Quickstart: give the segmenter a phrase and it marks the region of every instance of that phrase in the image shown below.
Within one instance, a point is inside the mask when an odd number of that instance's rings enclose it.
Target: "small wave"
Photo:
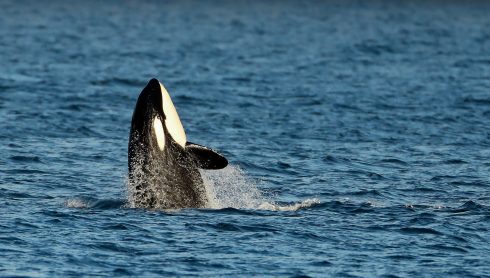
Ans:
[[[66,201],[65,201],[64,205],[69,208],[88,208],[89,206],[88,202],[84,200],[78,199],[70,199]]]
[[[295,203],[285,205],[281,205],[272,203],[263,203],[260,207],[259,205],[258,209],[276,211],[296,211],[301,209],[313,207],[319,204],[321,204],[320,200],[316,198],[311,198],[313,199],[307,199],[303,201]]]
[[[35,77],[27,75],[25,75],[17,73],[13,73],[11,74],[1,74],[0,76],[0,80],[12,81],[16,82],[20,84],[31,83],[38,83],[42,81],[42,79]]]
[[[216,224],[205,224],[204,226],[214,229],[218,231],[239,232],[275,232],[279,231],[278,229],[273,227],[269,225],[241,225],[230,223],[218,223]]]
[[[390,164],[405,166],[409,165],[408,164],[408,163],[402,160],[394,158],[386,158],[388,159],[384,159],[380,160],[381,163]]]
[[[71,111],[84,111],[92,109],[92,107],[86,104],[83,104],[79,103],[77,104],[71,104],[64,106],[60,107],[61,109]]]
[[[442,233],[436,230],[431,228],[419,227],[405,227],[400,229],[400,230],[402,233],[411,234],[427,234],[438,235],[442,235]]]
[[[437,181],[446,180],[450,180],[458,178],[457,176],[445,175],[435,175],[437,176],[433,176],[430,180],[431,181]]]
[[[481,98],[470,96],[469,96],[463,99],[464,104],[465,103],[468,103],[480,105],[490,105],[490,99],[486,98]]]
[[[23,162],[41,162],[41,160],[38,156],[20,155],[14,155],[16,156],[11,156],[10,159],[14,161]]]
[[[6,170],[3,172],[15,175],[20,174],[44,174],[48,172],[46,172],[41,170],[31,169],[8,169],[10,170]]]
[[[0,197],[4,197],[16,199],[25,198],[32,198],[33,196],[23,192],[19,192],[17,191],[0,188]]]
[[[366,40],[355,45],[355,48],[359,51],[366,54],[370,54],[378,56],[379,55],[396,53],[395,49],[389,45],[380,43],[380,42],[373,40]]]
[[[448,252],[464,253],[468,253],[469,252],[465,249],[461,247],[455,246],[449,246],[441,244],[436,244],[427,246],[429,248],[437,251]]]
[[[367,189],[363,189],[359,191],[353,191],[351,194],[355,196],[370,196],[374,197],[383,195],[377,190],[373,189],[370,189],[372,190]]]
[[[488,208],[485,206],[476,202],[470,200],[470,201],[465,202],[463,205],[457,208],[448,208],[447,211],[453,213],[458,213],[471,212],[475,213],[477,212],[488,211]]]
[[[87,208],[100,209],[117,209],[123,207],[124,207],[126,202],[123,200],[115,200],[105,199],[101,200],[91,199],[85,199],[75,198],[73,199],[69,199],[65,201],[64,205],[69,208],[76,208],[83,209]]]
[[[222,78],[223,81],[227,81],[239,83],[248,83],[252,81],[252,79],[248,77],[242,77],[236,76],[238,77],[226,77]]]
[[[90,81],[92,85],[97,85],[104,86],[113,84],[118,85],[122,85],[138,87],[144,86],[144,83],[141,82],[141,80],[132,79],[128,78],[107,78],[103,79],[99,79]]]
[[[450,159],[443,162],[443,163],[451,165],[458,164],[467,164],[467,162],[461,159]]]

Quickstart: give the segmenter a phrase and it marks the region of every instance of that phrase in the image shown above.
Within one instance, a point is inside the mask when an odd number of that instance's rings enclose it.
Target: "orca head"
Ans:
[[[140,137],[151,136],[152,131],[155,135],[157,143],[160,150],[164,149],[169,138],[184,150],[187,142],[185,131],[172,101],[166,89],[157,79],[152,78],[140,94],[133,114],[132,125],[132,130],[136,130]]]
[[[133,136],[133,132],[137,134],[139,143],[154,146],[153,141],[151,138],[156,138],[156,144],[161,152],[163,151],[169,143],[176,146],[176,148],[181,148],[189,159],[195,162],[197,167],[203,169],[221,169],[227,166],[228,162],[225,157],[213,150],[204,146],[188,142],[186,136],[183,126],[168,92],[165,88],[158,80],[153,78],[148,83],[141,93],[139,97],[133,114],[131,130],[131,136]]]

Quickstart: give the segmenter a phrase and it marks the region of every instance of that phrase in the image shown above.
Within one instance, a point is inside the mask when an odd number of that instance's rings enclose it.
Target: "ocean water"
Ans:
[[[490,277],[490,2],[481,1],[188,1],[0,1],[0,277],[118,277],[215,276],[346,277]],[[127,144],[132,113],[138,94],[153,76],[166,85],[181,116],[189,141],[215,148],[226,156],[231,164],[223,170],[202,172],[211,202],[209,208],[161,211],[132,208],[127,201]]]

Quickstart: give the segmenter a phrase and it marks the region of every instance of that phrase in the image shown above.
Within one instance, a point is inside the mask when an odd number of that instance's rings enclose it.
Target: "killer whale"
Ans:
[[[164,86],[156,79],[151,79],[139,95],[133,114],[128,146],[128,165],[129,179],[128,183],[130,203],[136,207],[169,209],[182,208],[196,208],[205,207],[208,201],[203,181],[198,169],[220,169],[226,167],[228,163],[227,159],[212,149],[196,144],[188,142],[185,131],[170,96]]]

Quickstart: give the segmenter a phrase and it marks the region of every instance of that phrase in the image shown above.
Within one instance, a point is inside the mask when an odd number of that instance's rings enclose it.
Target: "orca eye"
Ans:
[[[165,147],[165,135],[163,127],[161,120],[157,117],[155,117],[153,123],[153,130],[154,130],[157,141],[158,147],[162,152]]]

